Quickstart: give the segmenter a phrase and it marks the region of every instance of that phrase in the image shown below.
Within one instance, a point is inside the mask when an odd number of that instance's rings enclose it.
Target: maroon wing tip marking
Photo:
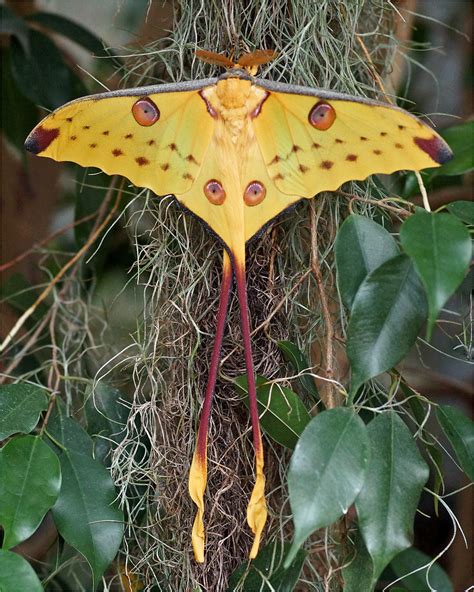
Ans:
[[[433,135],[430,139],[414,137],[414,143],[422,150],[428,154],[433,161],[439,164],[444,164],[453,158],[453,153],[449,147],[440,137]]]
[[[26,140],[24,145],[26,150],[34,154],[38,154],[46,150],[53,141],[58,137],[60,132],[58,128],[46,129],[40,125],[32,131]]]

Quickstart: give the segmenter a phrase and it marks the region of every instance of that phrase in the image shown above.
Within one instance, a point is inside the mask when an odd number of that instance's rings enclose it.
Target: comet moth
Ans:
[[[442,138],[426,124],[404,110],[381,102],[320,89],[289,85],[255,78],[258,66],[275,58],[274,52],[259,50],[241,56],[237,63],[222,55],[206,52],[196,52],[202,60],[225,67],[226,71],[217,78],[120,90],[77,99],[51,113],[30,133],[25,144],[26,149],[40,156],[99,168],[109,174],[122,175],[138,186],[148,188],[160,196],[173,194],[179,204],[199,218],[223,246],[223,271],[215,341],[189,481],[189,492],[198,509],[192,531],[192,543],[196,561],[203,562],[205,545],[204,500],[207,478],[207,432],[233,276],[236,283],[248,380],[248,392],[255,453],[255,483],[247,509],[247,521],[254,535],[250,558],[257,554],[267,515],[265,496],[264,460],[252,358],[245,269],[245,245],[277,216],[300,200],[312,198],[322,191],[333,191],[349,180],[363,180],[371,174],[436,167],[452,158],[452,152]]]

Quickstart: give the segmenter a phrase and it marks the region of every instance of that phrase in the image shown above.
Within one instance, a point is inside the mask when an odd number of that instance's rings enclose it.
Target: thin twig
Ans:
[[[311,270],[316,280],[321,304],[321,309],[326,330],[324,362],[325,366],[325,377],[329,379],[333,379],[333,361],[334,355],[333,344],[335,332],[329,307],[322,274],[320,264],[318,249],[318,238],[317,229],[321,213],[321,208],[317,209],[313,199],[310,203],[311,216],[310,220],[311,228]],[[324,384],[326,384],[327,399],[324,403],[328,409],[332,408],[336,406],[333,383],[329,381]]]
[[[0,348],[0,353],[3,352],[21,328],[25,322],[34,312],[37,308],[47,297],[55,286],[64,275],[84,254],[95,241],[100,234],[105,228],[115,214],[120,202],[122,194],[122,190],[120,189],[113,207],[103,222],[99,225],[79,251],[63,267],[43,291],[32,305],[22,314],[6,337]],[[113,184],[109,189],[109,193],[114,190]]]

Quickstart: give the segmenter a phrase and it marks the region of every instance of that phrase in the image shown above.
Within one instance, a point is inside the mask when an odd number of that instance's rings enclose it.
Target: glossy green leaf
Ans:
[[[91,568],[95,589],[102,575],[117,554],[123,535],[123,513],[117,506],[115,500],[115,489],[109,472],[97,461],[86,455],[71,450],[59,455],[63,479],[59,497],[52,510],[55,522],[60,533],[67,543],[79,551],[87,560]]]
[[[372,559],[366,548],[363,540],[359,532],[356,537],[353,552],[347,563],[343,569],[342,574],[344,582],[344,592],[371,592],[374,588],[374,567]]]
[[[1,50],[1,128],[9,142],[18,149],[23,151],[25,138],[37,122],[38,118],[36,106],[29,100],[20,93],[11,73],[11,63],[10,48],[4,46]]]
[[[263,547],[254,560],[246,562],[234,571],[228,582],[228,592],[250,592],[254,591],[263,592],[292,592],[297,584],[306,555],[305,551],[299,550],[294,559],[286,570],[283,566],[283,561],[290,546],[286,543],[282,544],[278,540]]]
[[[119,389],[115,388],[104,382],[100,382],[95,385],[93,392],[90,389],[87,394],[87,399],[85,407],[88,429],[88,433],[92,435],[102,435],[111,439],[118,443],[123,439],[123,430],[129,414],[129,407],[126,406],[123,395]]]
[[[400,237],[403,248],[413,261],[416,269],[425,287],[428,299],[429,315],[428,336],[430,333],[441,308],[463,280],[469,266],[471,258],[471,243],[469,233],[464,224],[455,217],[449,214],[430,213],[420,210],[404,222],[400,232]]]
[[[447,162],[437,169],[437,175],[458,175],[468,173],[474,169],[474,121],[469,121],[459,125],[450,127],[441,132],[442,137],[446,140],[452,150],[454,155],[453,159]]]
[[[48,399],[45,389],[38,386],[26,383],[14,383],[16,384],[0,385],[0,441],[15,433],[29,433],[35,428],[39,420],[40,414],[48,407]]]
[[[61,476],[59,464],[57,457],[51,450],[39,437],[29,436],[21,436],[11,439],[0,451],[0,523],[4,530],[3,548],[9,549],[26,539],[35,532],[47,512],[55,503],[59,493],[61,482]]]
[[[22,46],[25,53],[29,53],[30,49],[29,45],[28,28],[23,19],[19,18],[8,6],[0,5],[0,34],[10,34],[15,36]]]
[[[437,419],[453,448],[457,459],[461,467],[471,481],[474,481],[474,424],[465,414],[455,407],[447,405],[440,405],[436,410]]]
[[[469,225],[474,225],[474,202],[468,201],[459,200],[459,201],[452,202],[446,206],[449,212],[461,220],[465,223]]]
[[[30,29],[29,36],[31,51],[28,56],[14,37],[11,44],[11,59],[12,73],[20,92],[34,103],[49,109],[54,109],[80,95],[88,93],[80,80],[65,63],[56,45],[43,33]]]
[[[261,426],[263,431],[274,440],[284,446],[293,449],[304,429],[311,419],[307,410],[297,395],[289,389],[268,381],[263,377],[258,376],[256,381],[257,389],[257,400]],[[248,408],[248,397],[247,376],[240,376],[235,381],[238,389],[246,394],[244,402]]]
[[[415,548],[410,548],[397,555],[392,561],[390,565],[392,570],[398,578],[404,578],[396,583],[411,592],[433,592],[434,589],[438,592],[453,592],[454,590],[449,578],[442,568],[435,562],[427,573],[427,567],[420,569],[429,564],[432,560],[431,558]],[[406,575],[417,569],[421,570],[408,576]],[[427,577],[430,584],[428,586]]]
[[[393,367],[407,354],[417,337],[426,316],[426,298],[423,287],[411,261],[406,255],[400,255],[387,261],[368,275],[361,285],[354,301],[347,333],[347,351],[352,370],[351,396],[352,398],[362,383]]]
[[[0,588],[1,592],[42,592],[43,588],[32,566],[21,556],[13,552],[4,550],[0,550]]]
[[[129,409],[123,401],[123,394],[117,389],[103,382],[99,382],[94,386],[94,391],[88,390],[85,408],[88,433],[94,438],[94,456],[106,464],[109,453],[113,442],[118,443],[122,441],[124,436],[124,429],[129,413]]]
[[[100,56],[107,55],[103,43],[99,38],[90,31],[79,24],[65,17],[58,14],[46,12],[37,12],[27,16],[28,21],[37,23],[46,28],[56,32],[64,36],[68,39],[80,45],[94,54]]]
[[[380,225],[363,216],[352,214],[344,222],[338,232],[335,244],[335,249],[338,285],[342,300],[347,308],[351,308],[355,297],[362,282],[369,273],[399,253],[397,245],[390,233]]]
[[[311,420],[298,441],[291,459],[288,475],[289,496],[295,528],[294,541],[285,565],[292,561],[298,549],[307,537],[317,529],[328,526],[346,513],[349,507],[354,501],[363,485],[370,454],[369,438],[364,423],[351,409],[343,407],[322,412]]]
[[[429,468],[421,456],[416,444],[407,426],[394,411],[388,411],[381,414],[368,424],[367,429],[370,438],[371,456],[364,485],[356,501],[356,507],[359,519],[359,527],[367,549],[374,563],[374,579],[378,577],[394,556],[412,545],[414,517],[421,493],[429,475]]]
[[[301,385],[308,395],[310,395],[315,402],[319,402],[320,400],[319,393],[313,378],[308,372],[311,367],[306,357],[296,345],[289,341],[279,341],[277,344],[282,353],[284,358],[290,365],[293,370],[298,374],[302,373],[298,379]]]
[[[71,417],[67,417],[64,405],[57,401],[49,419],[46,430],[48,436],[51,436],[54,442],[58,443],[67,450],[81,453],[91,455],[93,448],[93,441],[87,433],[77,421]]]

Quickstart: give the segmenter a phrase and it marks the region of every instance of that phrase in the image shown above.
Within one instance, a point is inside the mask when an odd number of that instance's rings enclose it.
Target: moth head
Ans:
[[[244,70],[249,74],[253,76],[256,75],[259,66],[273,60],[277,57],[277,53],[272,50],[258,50],[248,53],[243,53],[240,57],[237,62],[233,62],[233,54],[231,59],[223,54],[202,50],[196,50],[195,54],[200,60],[210,64],[219,66],[234,70]]]

